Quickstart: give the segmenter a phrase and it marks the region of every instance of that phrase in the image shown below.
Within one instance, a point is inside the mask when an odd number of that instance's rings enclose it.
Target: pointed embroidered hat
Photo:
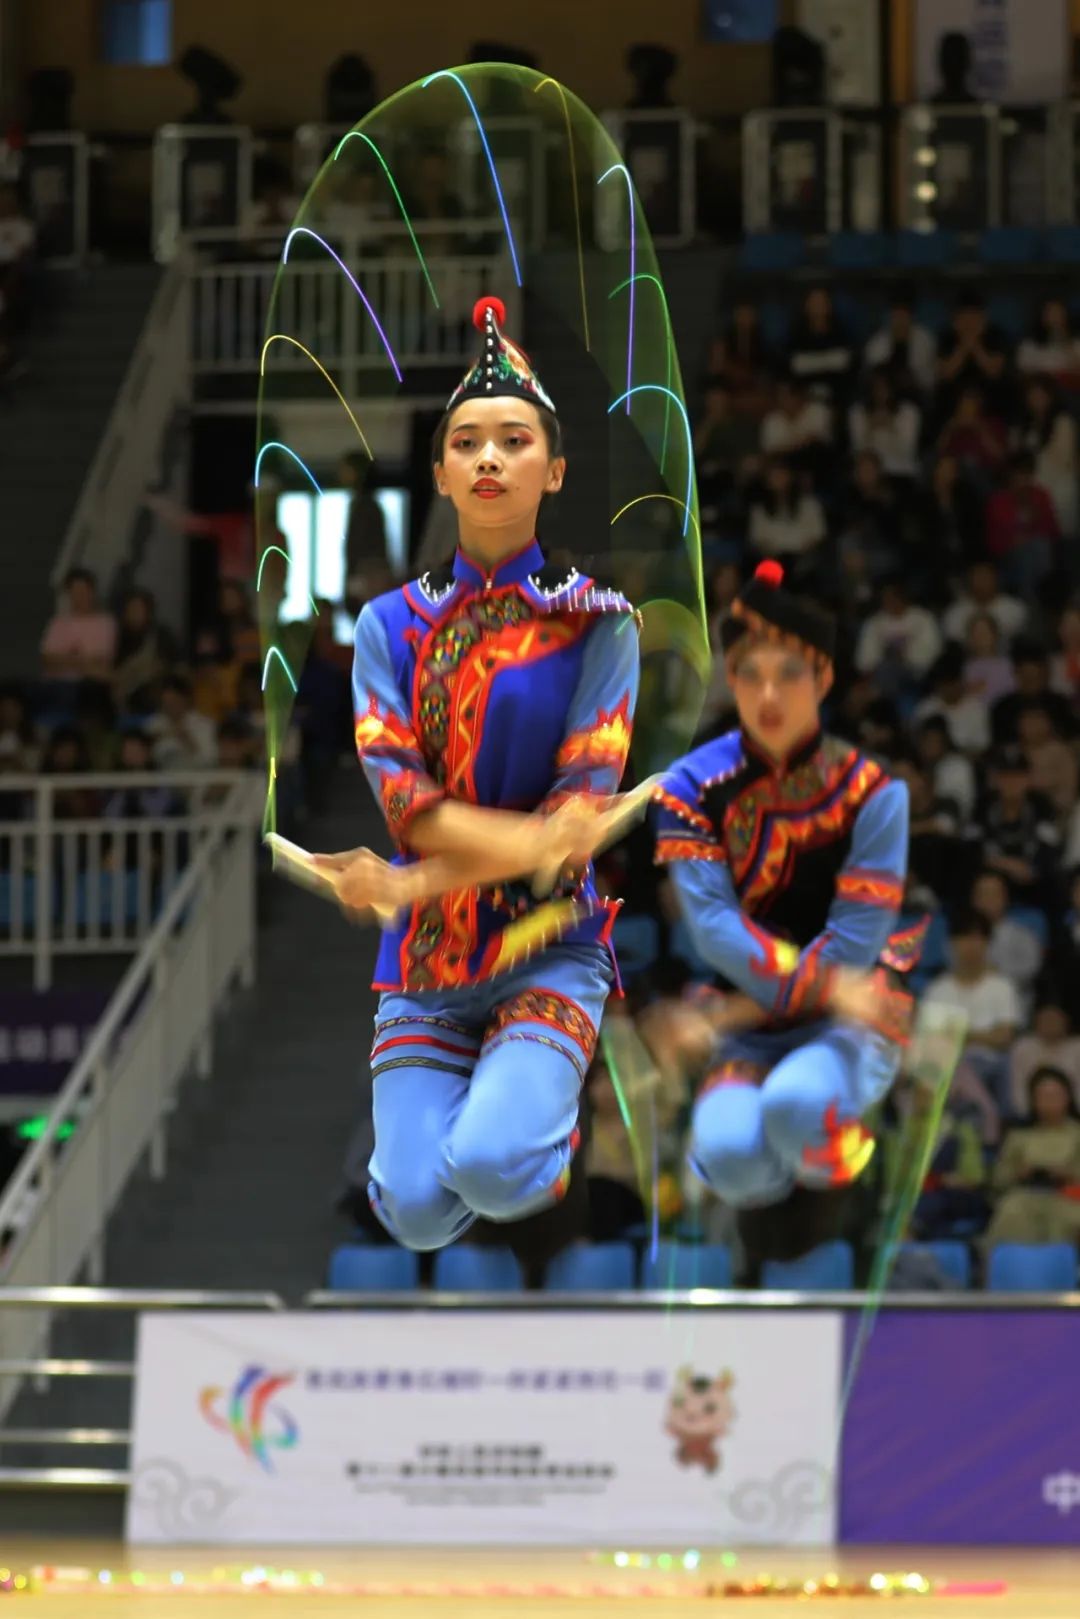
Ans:
[[[506,317],[505,307],[498,297],[483,297],[476,303],[473,313],[474,324],[483,335],[480,353],[448,400],[446,410],[452,409],[464,400],[511,396],[518,397],[555,412],[555,405],[541,384],[527,356],[501,329]]]

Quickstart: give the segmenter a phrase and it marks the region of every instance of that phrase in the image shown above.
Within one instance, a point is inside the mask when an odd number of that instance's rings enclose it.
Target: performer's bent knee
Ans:
[[[561,1196],[571,1155],[571,1142],[559,1148],[531,1148],[504,1142],[479,1139],[474,1132],[456,1132],[449,1143],[446,1157],[448,1181],[463,1202],[478,1215],[493,1221],[515,1220],[546,1206]]]
[[[369,1196],[373,1210],[387,1231],[404,1246],[416,1251],[429,1251],[444,1247],[459,1237],[473,1221],[473,1213],[464,1208],[460,1199],[434,1180],[426,1187],[416,1185],[403,1188],[396,1192],[372,1180],[369,1186]]]

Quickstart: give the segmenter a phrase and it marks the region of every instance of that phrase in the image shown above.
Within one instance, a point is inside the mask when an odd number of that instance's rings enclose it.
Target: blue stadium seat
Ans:
[[[434,1264],[434,1284],[437,1289],[455,1292],[518,1292],[524,1289],[524,1281],[517,1257],[507,1248],[487,1247],[465,1244],[455,1244],[438,1252]]]
[[[615,921],[612,936],[612,941],[623,979],[629,979],[651,967],[658,960],[660,945],[659,927],[655,917],[643,914],[627,914],[621,911]]]
[[[744,238],[740,252],[740,266],[743,270],[761,273],[776,273],[793,270],[802,266],[807,258],[804,238],[799,234],[778,232],[754,234]]]
[[[574,1245],[556,1256],[547,1268],[544,1285],[547,1291],[573,1293],[633,1290],[635,1283],[635,1257],[631,1244],[620,1242]]]
[[[1004,226],[989,228],[983,231],[979,243],[979,258],[984,264],[1003,266],[1029,264],[1038,259],[1040,246],[1039,233],[1031,227]]]
[[[334,1251],[329,1265],[328,1286],[330,1290],[348,1292],[401,1292],[417,1289],[419,1277],[419,1261],[416,1253],[396,1246],[343,1244]]]
[[[1056,225],[1048,228],[1044,233],[1043,242],[1045,255],[1050,261],[1060,263],[1080,263],[1080,225]]]
[[[1077,1286],[1078,1266],[1077,1249],[1070,1243],[1042,1244],[1002,1243],[991,1251],[987,1274],[988,1290],[1007,1292],[1062,1292],[1074,1290]]]
[[[652,1291],[674,1290],[683,1291],[698,1288],[725,1290],[733,1286],[733,1270],[730,1252],[726,1246],[710,1244],[693,1245],[665,1242],[658,1245],[655,1259],[646,1251],[641,1268],[641,1288]]]
[[[762,1268],[761,1284],[764,1289],[774,1291],[848,1291],[854,1286],[854,1255],[850,1244],[845,1241],[835,1240],[820,1245],[797,1259],[789,1261],[767,1261]]]
[[[854,271],[882,269],[889,263],[891,255],[891,244],[887,234],[879,231],[861,232],[848,230],[838,232],[828,240],[828,258],[832,266],[841,270]]]
[[[957,1241],[936,1241],[923,1243],[904,1243],[902,1248],[916,1254],[927,1254],[932,1256],[942,1272],[957,1289],[965,1290],[971,1287],[972,1268],[970,1251],[965,1243]]]
[[[957,254],[957,240],[954,232],[947,230],[920,231],[909,229],[897,231],[895,241],[895,258],[899,267],[905,269],[930,269],[944,267],[954,260]]]

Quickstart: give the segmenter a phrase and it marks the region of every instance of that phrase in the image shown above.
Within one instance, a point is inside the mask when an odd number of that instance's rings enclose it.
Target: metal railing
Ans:
[[[90,567],[106,587],[130,552],[133,527],[145,489],[155,478],[165,433],[176,411],[190,401],[189,307],[192,282],[187,264],[178,261],[163,274],[62,543],[51,578],[58,588],[71,566]]]
[[[137,1164],[148,1153],[151,1174],[160,1180],[166,1168],[166,1119],[181,1080],[192,1068],[202,1078],[210,1076],[215,1012],[234,982],[253,983],[255,946],[254,841],[249,831],[220,809],[90,1038],[54,1105],[44,1130],[23,1157],[0,1197],[0,1304],[39,1299],[25,1290],[44,1287],[48,1303],[79,1303],[79,1293],[57,1293],[82,1273],[100,1281],[106,1223]],[[48,1328],[47,1314],[29,1307],[25,1314],[0,1313],[0,1368],[38,1356]],[[0,1387],[0,1415],[15,1393]],[[64,1125],[77,1124],[66,1140]]]
[[[362,1309],[370,1313],[435,1310],[445,1314],[460,1311],[592,1312],[718,1309],[859,1312],[879,1302],[877,1296],[860,1292],[818,1293],[695,1290],[688,1292],[650,1292],[578,1294],[461,1294],[434,1292],[352,1294],[317,1291],[306,1294],[301,1308],[313,1311]],[[242,1310],[280,1312],[289,1307],[279,1295],[269,1292],[203,1292],[92,1288],[0,1288],[0,1347],[2,1351],[4,1313],[65,1308],[81,1310],[137,1311]],[[1080,1307],[1080,1294],[928,1294],[888,1294],[881,1304],[891,1312],[959,1310],[998,1313]],[[76,1466],[6,1467],[0,1464],[0,1489],[123,1491],[131,1483],[130,1469]],[[0,1428],[0,1455],[4,1446],[29,1445],[83,1451],[131,1446],[131,1428]],[[112,1378],[134,1383],[135,1363],[63,1360],[42,1356],[18,1359],[0,1357],[0,1413],[4,1409],[2,1382],[23,1376]]]
[[[276,343],[266,356],[267,371],[288,376],[290,398],[307,398],[296,382],[309,384],[311,396],[323,400],[329,389],[311,356],[327,369],[348,399],[370,389],[372,378],[386,374],[390,392],[397,387],[388,346],[401,372],[463,366],[476,349],[471,314],[475,301],[494,286],[504,290],[512,281],[500,252],[431,257],[427,265],[438,293],[438,308],[415,253],[362,258],[358,242],[342,243],[342,255],[378,315],[386,342],[344,273],[330,257],[292,258],[284,275],[278,262],[214,263],[199,265],[192,277],[192,366],[196,376],[260,373],[271,301],[277,285],[273,327],[292,341]],[[518,311],[508,303],[509,329],[518,330]]]
[[[239,770],[180,772],[32,775],[7,775],[0,782],[6,799],[23,799],[23,814],[17,819],[0,821],[0,955],[33,957],[35,989],[48,989],[56,956],[129,952],[137,949],[155,923],[200,844],[214,826],[256,831],[262,808],[261,781]],[[149,813],[131,815],[127,794],[146,793]]]

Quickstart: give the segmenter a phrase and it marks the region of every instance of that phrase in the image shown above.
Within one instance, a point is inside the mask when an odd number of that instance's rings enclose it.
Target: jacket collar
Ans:
[[[787,756],[782,759],[776,759],[754,740],[746,728],[740,728],[744,754],[748,761],[759,765],[775,775],[785,775],[809,761],[821,747],[823,734],[820,724],[805,738],[796,744]]]
[[[524,583],[530,574],[538,573],[544,566],[544,555],[535,536],[521,549],[492,567],[487,567],[466,556],[459,547],[452,565],[454,580],[474,590],[493,589]]]

